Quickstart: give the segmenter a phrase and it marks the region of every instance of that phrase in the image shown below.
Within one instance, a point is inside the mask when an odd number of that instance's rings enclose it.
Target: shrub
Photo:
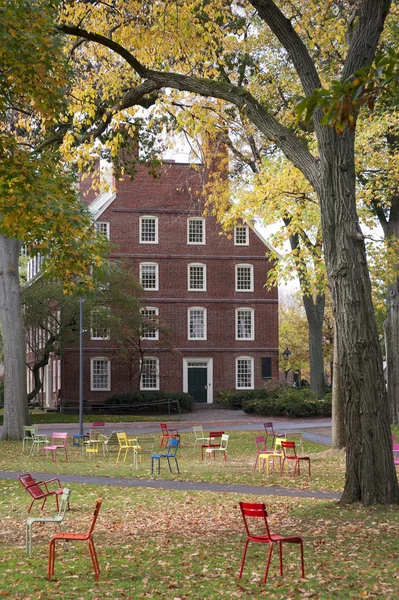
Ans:
[[[247,413],[258,414],[264,416],[269,416],[300,417],[304,418],[309,417],[323,417],[331,416],[331,400],[319,400],[315,394],[308,388],[298,390],[290,388],[283,392],[277,397],[250,399],[244,400],[243,405],[243,410]]]
[[[286,381],[281,380],[277,379],[272,379],[265,382],[264,388],[268,393],[269,397],[278,397],[285,391],[291,388],[291,385]]]
[[[178,400],[181,410],[191,411],[193,399],[191,395],[187,393],[170,393],[158,391],[150,391],[146,392],[125,393],[112,396],[105,400],[105,405],[113,407],[117,411],[152,412],[158,412],[165,413],[168,408],[167,400]],[[174,402],[170,404],[170,412],[178,412],[177,404]],[[151,406],[139,406],[150,402]]]
[[[267,398],[268,394],[267,390],[263,389],[257,389],[253,390],[248,390],[242,391],[232,390],[225,392],[224,397],[224,401],[230,409],[241,409],[244,402],[249,401],[253,401],[259,398]]]

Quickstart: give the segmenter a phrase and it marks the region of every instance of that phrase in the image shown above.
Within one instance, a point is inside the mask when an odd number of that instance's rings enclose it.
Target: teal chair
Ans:
[[[180,474],[179,468],[176,455],[179,444],[179,440],[175,439],[169,440],[168,451],[167,453],[158,453],[152,455],[152,473],[154,473],[154,465],[155,461],[158,461],[158,475],[160,472],[160,464],[162,457],[167,459],[170,472],[172,472],[170,461],[171,458],[175,460],[177,471]]]

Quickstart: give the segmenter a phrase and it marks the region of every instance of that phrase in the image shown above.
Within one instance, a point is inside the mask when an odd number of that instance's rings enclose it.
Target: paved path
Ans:
[[[205,491],[221,493],[233,493],[257,495],[257,496],[268,495],[289,497],[323,499],[328,500],[339,500],[341,493],[306,490],[289,488],[285,488],[278,486],[257,486],[234,484],[225,484],[205,482],[195,482],[180,480],[169,480],[126,478],[95,476],[89,476],[69,475],[67,474],[57,475],[53,473],[31,473],[35,479],[46,480],[56,476],[61,478],[63,483],[73,483],[103,485],[117,485],[123,487],[142,487],[183,491]],[[12,472],[0,471],[0,479],[16,480],[18,473]]]

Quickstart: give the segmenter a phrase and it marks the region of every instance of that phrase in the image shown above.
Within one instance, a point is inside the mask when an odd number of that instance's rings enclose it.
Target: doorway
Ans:
[[[213,381],[213,363],[212,359],[206,359],[202,358],[194,359],[183,358],[183,391],[190,393],[193,397],[195,403],[212,403],[213,401],[212,385]]]

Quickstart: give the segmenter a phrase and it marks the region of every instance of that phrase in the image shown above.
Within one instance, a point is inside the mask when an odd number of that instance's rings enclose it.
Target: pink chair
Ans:
[[[393,449],[394,463],[395,467],[398,466],[399,466],[399,443],[394,443],[393,445]]]
[[[397,443],[397,440],[395,435],[393,433],[392,435],[392,443]]]
[[[52,458],[53,462],[56,462],[56,454],[58,449],[64,449],[66,458],[66,462],[68,462],[67,448],[66,447],[68,433],[64,433],[54,432],[52,435],[52,441],[51,445],[44,446],[43,449],[45,456],[49,450],[52,454]]]
[[[255,441],[257,453],[253,469],[255,471],[258,465],[259,457],[262,454],[271,454],[275,451],[272,449],[268,450],[266,440],[264,436],[255,436]],[[265,460],[263,460],[263,463],[265,463]]]

